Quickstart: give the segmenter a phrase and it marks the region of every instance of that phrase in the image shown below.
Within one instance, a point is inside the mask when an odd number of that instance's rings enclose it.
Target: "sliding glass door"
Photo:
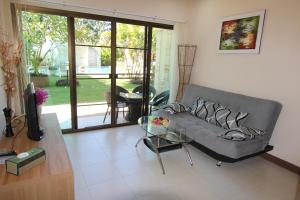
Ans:
[[[111,22],[81,18],[75,18],[74,21],[75,37],[76,77],[76,93],[77,125],[78,129],[96,126],[111,124],[111,75]]]
[[[26,49],[28,72],[36,86],[47,90],[49,94],[48,100],[43,106],[43,113],[56,113],[58,117],[61,128],[70,131],[95,129],[130,124],[135,124],[140,116],[148,114],[148,105],[156,96],[169,88],[169,75],[170,63],[164,61],[171,57],[168,53],[170,41],[168,28],[172,30],[172,26],[138,21],[79,13],[36,7],[32,7],[29,9],[21,11],[24,41]]]
[[[116,102],[115,106],[117,121],[116,119],[116,124],[131,123],[137,122],[137,119],[142,115],[143,99],[144,79],[145,57],[146,49],[145,44],[146,38],[145,36],[146,30],[145,26],[129,24],[125,23],[117,23],[116,28]],[[123,112],[125,108],[125,113]]]

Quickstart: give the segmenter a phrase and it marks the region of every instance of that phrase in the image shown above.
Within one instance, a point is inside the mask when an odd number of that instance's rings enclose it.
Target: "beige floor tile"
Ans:
[[[85,182],[86,182],[87,186],[91,186],[93,185],[102,183],[104,181],[113,180],[117,180],[122,178],[122,176],[120,172],[114,167],[109,163],[96,163],[91,165],[82,167],[82,171]]]
[[[85,188],[83,189],[75,189],[75,200],[92,200],[92,197],[88,189],[89,188]]]
[[[91,193],[93,199],[96,200],[135,200],[136,197],[134,193],[125,183],[122,179],[118,179],[120,180],[113,180],[105,181],[99,184],[94,185],[90,187],[89,186],[90,195]]]
[[[79,168],[77,168],[73,167],[74,177],[74,186],[75,190],[78,190],[87,188],[87,185],[83,176],[82,170]]]

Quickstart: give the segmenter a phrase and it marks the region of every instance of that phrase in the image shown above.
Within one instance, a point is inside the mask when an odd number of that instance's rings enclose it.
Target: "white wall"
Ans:
[[[189,30],[188,35],[189,42],[198,45],[198,50],[192,75],[191,82],[197,84],[258,97],[272,99],[283,103],[283,109],[273,134],[271,142],[275,147],[271,154],[297,165],[300,166],[300,130],[299,132],[300,94],[299,88],[300,82],[300,25],[299,21],[300,17],[300,0],[253,0],[249,1],[233,0],[203,0],[199,1],[195,1],[190,19],[188,23]],[[261,9],[267,9],[261,47],[261,53],[253,55],[249,54],[231,54],[216,54],[217,36],[219,29],[219,20],[224,16],[228,16]]]

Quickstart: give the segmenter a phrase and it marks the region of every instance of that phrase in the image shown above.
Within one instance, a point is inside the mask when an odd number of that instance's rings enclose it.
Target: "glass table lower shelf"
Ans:
[[[167,126],[158,126],[152,123],[152,120],[158,116],[144,116],[140,118],[139,117],[138,123],[145,131],[145,135],[138,140],[135,146],[136,147],[142,140],[146,146],[157,155],[157,158],[159,162],[162,169],[162,173],[165,174],[165,171],[163,163],[160,154],[161,153],[178,149],[184,149],[189,160],[191,167],[193,164],[192,159],[189,152],[187,148],[187,146],[192,140],[191,138],[182,133],[182,129],[178,131],[174,130],[170,130]]]

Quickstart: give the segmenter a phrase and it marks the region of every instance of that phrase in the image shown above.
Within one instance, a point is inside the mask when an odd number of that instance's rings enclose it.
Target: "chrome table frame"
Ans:
[[[161,136],[165,134],[171,134],[166,128],[166,133],[163,133],[155,135],[156,136],[157,136],[158,141],[157,142],[158,145],[153,144],[152,139],[151,141],[151,136],[154,136],[154,135],[145,130],[145,136],[141,137],[137,142],[135,145],[135,148],[137,148],[138,144],[142,141],[148,140],[147,141],[152,144],[153,150],[155,151],[158,161],[160,164],[162,171],[163,174],[165,174],[165,169],[160,155],[159,148],[160,141],[159,140],[164,138],[161,138]],[[180,148],[184,149],[185,152],[188,158],[190,165],[193,166],[193,162],[190,154],[187,147],[188,142],[183,142],[177,141],[179,142],[171,141],[169,142],[173,143],[169,145],[179,145],[183,146]],[[170,151],[175,149],[171,149],[167,151]],[[151,135],[150,137],[147,135]],[[176,134],[175,132],[174,134]]]

